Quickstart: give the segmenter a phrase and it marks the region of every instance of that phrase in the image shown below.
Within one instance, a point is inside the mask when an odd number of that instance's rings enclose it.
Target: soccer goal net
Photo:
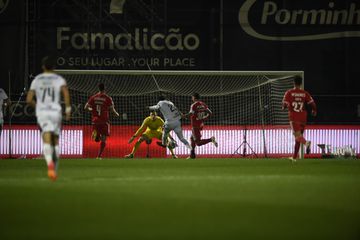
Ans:
[[[209,107],[214,114],[206,122],[202,134],[204,139],[214,135],[220,145],[216,148],[210,144],[195,148],[197,155],[216,156],[265,156],[273,154],[286,154],[292,152],[292,136],[288,126],[287,112],[281,109],[283,96],[286,90],[293,87],[293,77],[304,73],[300,71],[280,72],[209,71],[128,71],[84,70],[57,70],[67,81],[70,91],[74,113],[68,127],[81,128],[83,132],[83,157],[95,157],[99,145],[91,140],[91,118],[90,113],[84,110],[84,106],[90,96],[96,93],[98,83],[104,83],[107,94],[113,98],[115,108],[120,114],[120,118],[111,115],[111,131],[104,157],[122,157],[131,152],[133,144],[127,144],[128,140],[140,126],[144,118],[149,116],[148,106],[155,105],[158,101],[158,95],[164,94],[184,113],[188,112],[192,103],[190,95],[194,92],[200,93],[201,98]],[[143,143],[135,157],[144,157],[148,154],[152,157],[165,157],[170,153],[159,147],[154,142],[150,145]],[[182,120],[184,137],[190,140],[191,132],[189,120]],[[178,141],[178,146],[174,152],[179,155],[187,155],[190,153],[183,144]],[[176,139],[176,135],[171,135]]]

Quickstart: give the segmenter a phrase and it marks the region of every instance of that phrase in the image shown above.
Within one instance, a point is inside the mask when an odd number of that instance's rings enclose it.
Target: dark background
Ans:
[[[319,124],[358,124],[360,117],[360,95],[358,80],[360,73],[359,67],[360,45],[360,37],[343,37],[318,40],[280,41],[258,39],[246,33],[239,24],[239,10],[248,0],[228,1],[216,0],[178,1],[156,0],[126,0],[123,14],[109,14],[110,0],[100,1],[88,0],[43,1],[39,0],[13,1],[4,1],[6,8],[0,9],[0,18],[1,36],[0,40],[1,52],[0,76],[2,88],[9,92],[12,100],[16,101],[24,88],[29,86],[32,79],[28,76],[40,73],[40,61],[43,56],[50,54],[66,58],[74,57],[107,58],[124,58],[127,64],[123,66],[93,66],[89,65],[75,66],[64,65],[60,68],[89,69],[149,69],[147,65],[131,64],[131,58],[157,58],[161,61],[166,58],[193,58],[194,64],[190,66],[183,65],[175,66],[164,65],[150,66],[151,69],[178,70],[240,70],[248,71],[257,70],[261,71],[274,70],[302,70],[305,74],[305,87],[314,97],[319,109],[318,117],[309,121]],[[82,50],[74,49],[67,41],[60,50],[56,48],[57,39],[56,32],[57,27],[70,27],[72,32],[90,33],[95,32],[110,33],[114,35],[121,33],[134,33],[135,29],[148,29],[148,36],[159,33],[169,36],[169,29],[177,29],[183,38],[189,34],[196,34],[200,40],[200,46],[194,50],[171,50],[167,48],[161,51],[151,50],[94,49]],[[266,1],[255,1],[249,12],[249,25],[258,32],[270,36],[298,36],[349,31],[360,31],[360,25],[355,21],[349,24],[321,24],[317,21],[313,24],[278,24],[272,18],[265,24],[261,24],[262,7]],[[347,10],[353,3],[360,12],[360,1],[341,0],[333,1],[335,7],[329,8],[329,1],[294,0],[274,1],[280,9],[297,10],[324,9],[328,11],[337,10]]]

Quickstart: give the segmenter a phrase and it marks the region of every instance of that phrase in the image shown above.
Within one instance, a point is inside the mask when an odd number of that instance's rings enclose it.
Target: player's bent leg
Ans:
[[[41,128],[43,144],[43,149],[44,157],[46,161],[48,168],[48,177],[54,181],[57,177],[56,172],[56,168],[57,156],[55,150],[55,146],[58,145],[58,136],[60,133],[61,121],[62,119],[61,114],[44,113],[38,115],[37,120],[38,124]]]
[[[178,147],[178,145],[175,139],[169,134],[168,137],[168,142],[171,143],[171,144],[173,147],[174,148]]]
[[[165,123],[164,129],[162,133],[162,145],[158,144],[159,145],[165,147],[167,146],[168,137],[171,130],[171,128],[166,124]]]
[[[106,146],[106,142],[107,136],[105,135],[101,135],[100,140],[101,140],[100,144],[100,148],[97,156],[97,159],[101,160],[102,158],[102,154]]]
[[[134,146],[130,154],[126,155],[125,154],[125,158],[134,158],[134,156],[142,142],[145,141],[147,140],[145,139],[149,139],[146,136],[142,135],[137,141]]]
[[[310,154],[311,150],[311,141],[306,141],[305,145],[306,149],[306,154]]]
[[[218,147],[218,143],[213,135],[211,138],[211,142],[213,143],[215,147]]]
[[[178,158],[176,154],[174,153],[174,149],[169,147],[169,150],[172,156],[172,158],[177,159]]]
[[[190,150],[192,150],[192,148],[188,141],[184,138],[182,131],[181,125],[179,123],[178,127],[177,125],[175,129],[174,127],[174,131],[182,143]]]
[[[191,135],[190,139],[192,150],[191,148],[190,155],[187,159],[192,159],[196,158],[195,149],[196,145],[194,136],[192,135]]]
[[[55,181],[57,177],[55,169],[55,164],[53,160],[54,152],[54,148],[52,145],[52,137],[53,133],[51,132],[44,132],[42,133],[43,143],[43,152],[45,160],[47,164],[48,170],[48,177],[53,181]]]
[[[211,138],[205,139],[201,139],[201,128],[193,128],[192,130],[192,134],[195,140],[196,147],[197,146],[201,146],[206,144],[212,142],[212,139]]]
[[[92,138],[95,142],[99,142],[100,140],[100,135],[96,129],[94,129],[91,136]]]
[[[212,139],[210,138],[208,139],[204,139],[198,140],[195,142],[197,146],[201,146],[206,144],[212,142]]]
[[[53,148],[53,152],[52,157],[55,167],[55,171],[57,172],[59,163],[59,135],[56,133],[51,133],[51,144]]]

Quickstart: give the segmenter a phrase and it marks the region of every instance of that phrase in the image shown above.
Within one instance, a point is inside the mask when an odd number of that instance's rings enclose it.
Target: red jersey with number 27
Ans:
[[[294,88],[289,90],[285,93],[283,100],[283,106],[288,108],[289,115],[289,119],[290,121],[299,122],[306,122],[307,120],[307,112],[305,106],[305,104],[310,104],[314,103],[314,101],[310,94],[306,91],[298,88]]]
[[[88,104],[92,109],[91,114],[92,112],[92,122],[96,124],[108,123],[109,119],[109,108],[114,105],[113,101],[111,97],[104,93],[97,93],[89,98],[88,103]]]
[[[200,101],[195,101],[191,106],[190,110],[191,116],[190,118],[192,127],[202,127],[203,125],[204,120],[205,120],[210,116],[209,111],[210,111],[208,107],[204,102]]]

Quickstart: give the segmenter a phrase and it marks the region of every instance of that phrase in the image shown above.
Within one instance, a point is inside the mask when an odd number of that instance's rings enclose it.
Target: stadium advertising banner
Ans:
[[[121,14],[111,14],[110,2],[106,1],[87,6],[83,0],[78,4],[70,4],[60,0],[50,5],[43,1],[38,1],[40,11],[35,40],[36,46],[37,61],[50,52],[57,55],[60,68],[75,69],[126,69],[223,70],[301,70],[305,72],[306,87],[319,94],[327,93],[356,93],[356,78],[360,74],[357,57],[360,53],[360,4],[354,0],[316,0],[285,0],[193,1],[185,0],[180,3],[173,1],[155,1],[145,7],[138,5],[138,1],[124,1]]]
[[[293,149],[292,133],[286,124],[277,126],[265,126],[264,132],[267,137],[266,142],[259,141],[264,131],[259,126],[251,128],[248,132],[248,145],[242,144],[244,126],[234,126],[230,127],[216,126],[207,127],[203,132],[205,138],[215,135],[220,147],[217,148],[212,145],[205,145],[197,149],[197,155],[205,157],[262,157],[267,156],[271,157],[288,156],[292,153]],[[360,126],[342,126],[320,125],[318,126],[310,126],[306,133],[306,137],[311,141],[319,143],[319,145],[313,145],[311,150],[312,154],[311,157],[318,157],[326,155],[329,157],[343,156],[352,157],[360,152],[359,138]],[[19,125],[14,127],[11,131],[5,126],[4,133],[0,138],[0,158],[5,158],[11,156],[27,158],[39,157],[42,153],[41,133],[37,127],[33,125]],[[91,139],[92,125],[78,126],[69,126],[64,126],[60,137],[61,155],[68,157],[80,157],[91,158],[96,156],[98,151],[98,144]],[[127,144],[128,140],[138,126],[112,126],[112,136],[107,143],[107,149],[104,154],[104,157],[121,157],[127,154],[131,151],[131,145]],[[156,140],[153,140],[148,148],[147,144],[142,144],[136,155],[138,157],[146,157],[147,154],[151,157],[171,157],[170,152],[156,145]],[[178,156],[188,156],[189,150],[182,144],[174,133],[173,136],[180,145],[174,150]],[[184,128],[184,135],[186,139],[190,138],[191,130],[188,126]],[[10,134],[12,139],[11,144],[9,144]]]
[[[186,10],[179,11],[179,2],[165,8],[164,1],[158,1],[142,10],[143,6],[137,6],[138,2],[127,1],[123,7],[121,14],[112,14],[108,4],[96,3],[97,7],[83,9],[84,5],[69,5],[63,1],[58,1],[50,6],[39,1],[42,19],[40,20],[36,38],[38,42],[37,46],[38,60],[49,52],[57,56],[58,66],[64,69],[193,69],[216,68],[216,64],[211,61],[213,52],[209,50],[209,37],[215,34],[207,21],[212,13],[201,6],[186,14]],[[202,10],[208,17],[199,16]],[[51,15],[48,13],[51,7]]]
[[[358,66],[358,57],[360,53],[360,6],[359,1],[351,0],[316,0],[294,0],[244,0],[242,1],[224,1],[224,43],[223,47],[224,55],[224,68],[228,70],[303,70],[305,74],[305,86],[313,92],[320,94],[341,94],[358,93],[354,79],[358,78],[360,72]]]
[[[56,49],[61,52],[65,49],[69,50],[72,54],[58,57],[58,63],[59,67],[64,68],[72,67],[76,68],[93,67],[118,68],[122,69],[133,68],[148,68],[148,66],[152,68],[196,68],[199,61],[198,57],[196,53],[200,50],[200,35],[193,32],[183,32],[180,27],[167,29],[165,33],[160,32],[150,33],[150,29],[146,27],[140,27],[129,30],[131,32],[125,31],[115,32],[111,30],[100,29],[89,32],[82,32],[81,30],[67,26],[58,26],[56,29]],[[86,52],[91,51],[96,54],[83,55],[84,50]],[[169,52],[166,56],[159,56],[163,52]]]

